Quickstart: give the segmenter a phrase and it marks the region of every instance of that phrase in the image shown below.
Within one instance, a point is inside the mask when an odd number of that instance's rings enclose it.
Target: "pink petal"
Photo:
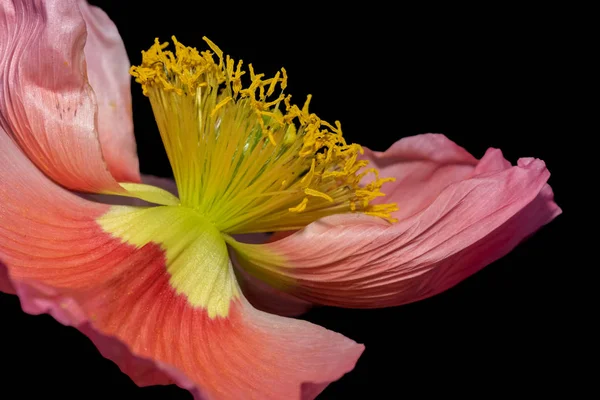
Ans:
[[[404,219],[422,210],[429,205],[446,186],[470,176],[477,164],[477,160],[464,149],[440,134],[424,134],[401,139],[395,143],[385,152],[372,151],[366,148],[363,158],[370,161],[369,167],[375,167],[379,170],[382,177],[395,177],[397,181],[383,184],[382,190],[387,196],[376,199],[373,204],[397,202],[399,210],[392,215],[399,219]]]
[[[111,174],[119,181],[140,182],[139,166],[133,129],[130,86],[131,78],[129,71],[130,63],[123,42],[115,25],[103,11],[97,7],[89,6],[86,0],[80,0],[79,5],[87,30],[87,38],[84,50],[86,60],[88,80],[94,91],[98,108],[98,132],[103,154]]]
[[[104,355],[114,361],[140,385],[174,383],[192,391],[196,399],[236,399],[252,397],[263,399],[312,399],[330,383],[352,369],[363,350],[362,346],[343,336],[307,322],[269,315],[252,308],[242,296],[234,300],[226,317],[210,318],[203,308],[191,306],[184,295],[178,293],[170,286],[163,248],[151,242],[141,247],[132,246],[106,233],[95,220],[111,206],[88,201],[64,190],[46,178],[19,150],[15,143],[0,130],[0,229],[0,258],[25,311],[32,314],[50,313],[61,323],[74,326],[89,336]]]
[[[29,0],[20,2],[2,1],[0,13],[0,124],[28,156],[41,170],[55,181],[68,188],[86,192],[98,192],[104,190],[119,192],[123,190],[111,175],[103,157],[97,130],[95,125],[97,109],[94,93],[87,80],[84,48],[86,37],[86,26],[76,0],[52,0],[42,1]],[[138,173],[134,171],[126,175],[132,178]],[[115,165],[114,170],[122,170]]]
[[[441,181],[434,184],[442,190],[424,209],[392,225],[378,219],[360,215],[341,215],[325,218],[282,240],[262,245],[235,245],[239,257],[245,258],[245,266],[250,273],[285,288],[289,292],[307,301],[329,305],[360,308],[394,306],[426,298],[449,288],[510,251],[521,241],[562,212],[553,201],[552,191],[546,183],[549,173],[542,160],[520,159],[517,167],[508,167],[499,150],[490,150],[475,168],[468,166],[470,171],[448,172],[450,180],[457,180],[457,174],[466,174],[465,178],[445,186]],[[409,191],[415,180],[401,178],[400,182],[410,182]],[[436,169],[431,177],[438,180]]]

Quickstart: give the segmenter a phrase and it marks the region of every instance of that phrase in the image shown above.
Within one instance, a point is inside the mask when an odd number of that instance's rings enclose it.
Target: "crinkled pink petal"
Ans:
[[[518,165],[511,168],[498,150],[489,150],[476,167],[466,166],[463,179],[458,178],[456,172],[448,172],[451,183],[435,182],[439,192],[425,207],[419,200],[408,206],[419,212],[407,211],[408,217],[392,225],[376,218],[355,214],[339,215],[325,218],[286,238],[262,245],[242,245],[237,253],[246,260],[244,266],[250,273],[270,282],[277,282],[290,293],[310,302],[336,306],[362,308],[394,306],[426,298],[449,288],[510,251],[521,241],[562,212],[554,202],[551,188],[546,184],[549,174],[543,161],[529,158],[519,160]],[[410,179],[401,179],[410,191],[412,185],[425,186]],[[431,177],[435,180],[439,169],[431,168]],[[403,196],[399,191],[391,195],[392,201]],[[388,164],[389,171],[395,170],[390,160]],[[406,163],[407,157],[401,157],[401,163]],[[402,167],[396,170],[402,177]]]
[[[348,338],[307,322],[270,315],[255,309],[242,296],[233,299],[227,317],[210,318],[204,308],[191,306],[186,297],[170,286],[164,250],[153,241],[139,247],[128,244],[104,231],[96,221],[111,206],[85,200],[59,187],[34,167],[11,139],[0,129],[0,225],[0,260],[6,268],[13,287],[17,292],[24,310],[33,314],[49,312],[61,323],[74,326],[90,336],[103,355],[112,359],[139,384],[162,384],[174,382],[192,391],[196,399],[236,399],[252,397],[263,399],[312,399],[328,384],[352,369],[364,348]]]
[[[94,93],[87,80],[84,46],[86,39],[86,26],[79,9],[79,0],[26,0],[20,1],[0,0],[0,124],[35,164],[48,176],[65,187],[84,192],[123,191],[111,174],[104,160],[96,126],[97,106]],[[129,176],[134,177],[137,172],[133,171]]]
[[[378,169],[381,177],[394,177],[396,181],[385,183],[382,190],[387,196],[374,199],[373,204],[397,202],[401,208],[392,215],[399,219],[406,218],[420,211],[432,202],[442,189],[454,182],[464,179],[472,175],[479,162],[463,148],[459,146],[441,134],[423,134],[400,139],[384,152],[373,151],[363,146],[365,153],[360,158],[370,161],[368,168],[374,167]],[[288,232],[276,232],[270,237],[269,241],[281,240],[295,232]],[[373,176],[369,174],[364,179],[364,185],[372,180]]]
[[[87,1],[80,0],[79,5],[87,30],[87,38],[84,50],[86,60],[88,80],[94,91],[98,108],[98,132],[103,154],[111,174],[119,181],[140,182],[139,165],[133,128],[131,97],[130,85],[131,77],[129,73],[130,63],[123,42],[115,25],[101,9],[88,5]]]
[[[380,172],[380,177],[394,177],[396,181],[383,184],[382,190],[386,195],[375,200],[372,204],[397,202],[399,209],[392,215],[400,220],[415,214],[429,205],[439,194],[446,187],[452,183],[462,180],[471,175],[477,165],[478,161],[464,149],[440,134],[423,134],[400,139],[384,152],[376,152],[365,148],[365,154],[361,157],[370,161],[369,167],[376,167]],[[365,183],[369,182],[365,177]]]

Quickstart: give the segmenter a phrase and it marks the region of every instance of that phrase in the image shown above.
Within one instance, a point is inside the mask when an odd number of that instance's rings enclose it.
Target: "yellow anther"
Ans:
[[[231,97],[227,97],[218,103],[214,108],[211,113],[212,118],[213,117],[217,114],[218,110],[224,106],[229,102],[233,100],[233,98]]]
[[[307,188],[305,190],[304,188],[304,193],[307,195],[315,197],[319,197],[327,200],[330,202],[334,202],[333,198],[330,196],[324,193],[313,189]]]
[[[283,92],[287,87],[287,79],[288,81],[287,71],[284,69],[286,68],[281,68],[282,75],[283,75],[280,86]]]
[[[310,185],[315,174],[316,159],[312,159],[311,164],[311,166],[309,172],[301,179],[301,183],[305,184],[306,186]]]
[[[303,106],[302,111],[303,114],[308,115],[308,111],[310,102],[311,102],[312,96],[313,95],[309,94]]]
[[[213,42],[205,36],[202,37],[204,38],[202,38],[215,53],[217,55],[221,62],[222,62],[223,58],[223,51]]]
[[[279,81],[280,72],[278,71],[275,76],[275,77],[271,79],[270,85],[267,92],[267,97],[271,96],[273,93],[275,89],[276,85],[280,80]]]
[[[234,71],[235,62],[234,61],[228,54],[226,57],[227,75],[228,79],[230,79],[233,77]]]
[[[291,212],[295,213],[299,213],[305,210],[308,203],[308,200],[305,196],[301,202],[301,203],[294,207],[287,209]]]
[[[277,113],[272,112],[260,111],[260,114],[271,118],[278,122],[280,125],[284,125],[283,117],[282,116],[277,114]]]

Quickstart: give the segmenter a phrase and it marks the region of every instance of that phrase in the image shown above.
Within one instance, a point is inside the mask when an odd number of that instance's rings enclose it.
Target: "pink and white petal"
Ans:
[[[397,202],[399,209],[392,215],[400,220],[411,216],[427,207],[444,188],[450,184],[464,179],[472,174],[477,164],[477,160],[464,149],[441,134],[424,134],[400,139],[384,152],[376,152],[365,148],[365,153],[361,158],[371,161],[368,167],[376,167],[380,172],[380,177],[394,177],[396,181],[383,184],[382,191],[387,195],[376,199],[372,204]],[[368,177],[365,177],[365,183],[368,183]]]
[[[77,0],[32,0],[16,1],[2,0],[0,8],[0,124],[34,163],[40,169],[53,180],[70,189],[87,192],[111,191],[116,192],[123,191],[111,174],[104,160],[96,127],[97,107],[93,91],[87,80],[84,48],[86,37],[86,26],[79,9]]]
[[[551,188],[545,183],[550,175],[542,160],[521,159],[516,167],[502,170],[498,151],[489,151],[481,162],[480,174],[447,186],[424,210],[393,225],[362,215],[342,215],[325,218],[282,240],[262,245],[233,244],[243,265],[251,274],[300,298],[315,303],[345,307],[364,308],[394,306],[426,298],[449,288],[510,251],[520,242],[559,214],[561,209],[553,202]]]
[[[139,165],[133,128],[131,96],[130,86],[131,78],[129,73],[130,63],[123,42],[115,25],[106,14],[100,8],[89,5],[86,0],[80,0],[79,5],[87,30],[87,38],[84,50],[86,60],[88,80],[95,94],[98,111],[98,132],[103,154],[110,172],[117,181],[132,182],[140,182]]]
[[[0,260],[6,267],[13,286],[19,295],[24,310],[34,314],[48,311],[61,323],[74,326],[90,336],[102,353],[114,361],[139,384],[163,384],[173,381],[195,393],[196,398],[221,399],[255,398],[264,399],[312,399],[328,384],[352,369],[363,350],[362,346],[338,334],[306,322],[269,315],[252,308],[242,296],[232,299],[227,317],[210,317],[202,307],[192,306],[185,295],[171,287],[164,248],[152,242],[137,247],[109,234],[96,221],[109,210],[110,206],[87,201],[62,189],[44,176],[18,149],[15,143],[0,131]]]

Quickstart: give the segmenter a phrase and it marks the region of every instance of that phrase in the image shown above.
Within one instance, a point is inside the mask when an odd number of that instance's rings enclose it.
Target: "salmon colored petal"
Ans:
[[[362,346],[343,336],[307,322],[269,315],[252,308],[241,294],[230,300],[225,316],[212,315],[202,306],[192,306],[195,291],[201,294],[212,289],[202,283],[215,282],[209,275],[220,274],[220,269],[205,271],[197,268],[219,261],[198,252],[191,254],[185,246],[179,246],[174,263],[184,264],[186,271],[176,270],[168,262],[173,243],[162,245],[149,241],[132,244],[124,237],[135,237],[134,232],[146,233],[144,223],[160,228],[156,218],[136,219],[141,215],[158,213],[183,212],[180,207],[135,208],[109,206],[85,200],[58,187],[35,168],[10,139],[0,131],[0,240],[0,260],[5,265],[25,311],[35,314],[47,311],[63,324],[73,325],[89,336],[104,355],[112,359],[139,384],[162,384],[173,382],[191,390],[197,399],[235,399],[246,398],[269,399],[312,399],[329,383],[352,369],[363,350]],[[126,222],[131,212],[133,223],[119,226],[119,234],[106,222],[116,209]],[[165,225],[162,231],[167,232],[186,219],[178,218]],[[203,242],[193,242],[199,251],[205,247]],[[221,246],[227,258],[224,241]]]
[[[383,184],[382,190],[387,196],[375,199],[372,204],[396,202],[400,209],[391,215],[398,219],[404,219],[422,210],[430,204],[444,188],[450,184],[467,178],[474,170],[478,161],[464,149],[441,134],[423,134],[401,139],[384,152],[376,152],[365,148],[365,154],[361,157],[370,161],[369,167],[375,167],[379,169],[381,177],[395,177],[396,181]]]
[[[28,156],[46,175],[67,188],[86,192],[123,191],[111,174],[104,160],[96,127],[97,107],[94,93],[87,80],[84,47],[86,39],[86,26],[79,9],[77,0],[31,0],[17,1],[1,0],[0,5],[0,124]]]
[[[97,7],[91,6],[84,0],[80,0],[79,5],[87,30],[87,38],[84,50],[86,60],[88,80],[94,91],[98,108],[98,132],[103,154],[111,174],[119,181],[140,182],[139,165],[133,128],[130,84],[132,79],[129,73],[130,63],[123,42],[115,25],[103,11]]]
[[[546,182],[550,174],[541,160],[521,159],[517,166],[504,169],[505,161],[498,150],[492,150],[482,159],[469,178],[450,184],[423,210],[392,225],[377,219],[361,215],[341,215],[325,218],[282,240],[262,245],[245,245],[230,241],[246,269],[256,277],[305,300],[321,304],[360,308],[394,306],[426,298],[449,288],[510,251],[520,242],[559,214],[560,210],[553,200],[552,192]]]
[[[174,317],[160,319],[160,328],[154,324],[138,326],[142,333],[154,328],[162,334],[158,337],[150,335],[136,341],[132,332],[130,339],[137,343],[134,348],[121,336],[112,336],[83,318],[85,311],[72,297],[57,295],[56,289],[40,284],[31,285],[17,281],[16,286],[24,311],[35,315],[47,312],[63,324],[76,327],[93,341],[103,356],[112,360],[140,386],[174,383],[190,391],[196,400],[257,398],[262,399],[314,399],[330,382],[338,379],[353,368],[364,347],[338,334],[307,322],[270,315],[252,308],[245,300],[233,309],[229,320],[211,325],[205,323],[210,320],[207,316],[189,311],[182,303],[170,298],[172,307],[159,312],[154,310],[145,321],[171,311],[177,313]],[[172,365],[156,360],[166,354],[179,358],[181,363],[193,367],[199,363],[208,363],[196,381],[189,378],[193,373],[184,374]],[[148,357],[141,355],[143,345],[150,346],[154,354]],[[171,322],[173,329],[162,327]],[[139,311],[131,317],[139,319]],[[178,357],[177,352],[186,352]]]

